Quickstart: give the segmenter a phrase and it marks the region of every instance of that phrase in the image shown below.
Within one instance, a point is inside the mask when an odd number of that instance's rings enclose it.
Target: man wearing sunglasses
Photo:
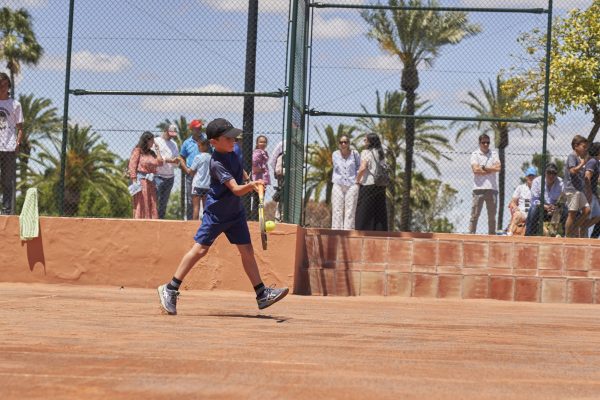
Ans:
[[[497,152],[490,149],[490,137],[486,134],[479,135],[479,148],[472,153],[471,158],[471,165],[474,176],[473,199],[469,229],[469,233],[476,234],[478,220],[485,202],[488,216],[488,233],[491,235],[496,233],[496,223],[495,214],[497,206],[497,201],[498,187],[496,175],[500,171],[501,165]]]

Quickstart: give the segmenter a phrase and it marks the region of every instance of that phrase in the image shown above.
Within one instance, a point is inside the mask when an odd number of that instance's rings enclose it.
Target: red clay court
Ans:
[[[600,310],[597,305],[527,303],[489,300],[447,300],[388,297],[324,297],[292,295],[263,312],[258,312],[251,292],[194,290],[181,292],[178,317],[160,315],[155,289],[46,284],[0,283],[1,300],[0,317],[0,398],[5,399],[164,399],[171,398],[250,399],[276,398],[285,399],[600,399]]]

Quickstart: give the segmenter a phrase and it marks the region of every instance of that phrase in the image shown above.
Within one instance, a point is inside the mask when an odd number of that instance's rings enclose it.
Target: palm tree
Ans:
[[[14,77],[20,73],[21,69],[21,63],[36,65],[42,56],[43,50],[41,46],[37,41],[36,37],[32,29],[31,18],[28,12],[24,9],[19,9],[14,11],[7,7],[3,7],[0,11],[0,30],[2,34],[0,40],[0,58],[7,62],[6,66],[9,70],[12,84],[11,89],[11,98],[14,99],[15,87],[15,82]]]
[[[77,215],[83,190],[91,190],[94,195],[102,197],[109,204],[114,201],[114,195],[127,194],[127,184],[122,172],[119,167],[121,161],[120,157],[108,150],[108,144],[100,141],[101,137],[98,133],[91,131],[91,127],[79,127],[79,125],[70,125],[68,135],[64,191],[64,209],[67,216]],[[31,157],[43,171],[38,173],[34,171],[31,175],[31,186],[36,186],[40,189],[41,207],[47,212],[55,212],[59,209],[56,200],[59,188],[61,159],[60,154],[60,139],[52,138],[49,146],[41,144],[40,151],[35,158]]]
[[[351,139],[356,127],[342,124],[340,124],[335,131],[332,125],[326,125],[323,132],[316,128],[318,140],[313,143],[308,145],[308,172],[306,178],[307,191],[305,197],[307,201],[314,193],[314,200],[319,202],[323,189],[325,189],[325,203],[330,205],[333,185],[332,180],[333,169],[332,158],[333,153],[338,149],[338,139],[344,135]]]
[[[169,119],[165,119],[165,121],[158,124],[157,126],[161,131],[165,131],[171,124],[175,124],[177,126],[178,136],[174,139],[178,145],[180,151],[181,150],[181,146],[184,141],[191,135],[186,118],[184,116],[180,116],[179,120],[171,122]],[[186,215],[185,214],[186,193],[185,192],[185,173],[183,169],[180,169],[180,175],[181,179],[180,186],[180,204],[182,216]]]
[[[26,191],[28,180],[28,164],[32,149],[39,146],[42,140],[47,139],[51,140],[53,135],[61,131],[62,119],[58,116],[56,107],[52,107],[52,100],[45,98],[34,98],[33,94],[28,95],[20,95],[19,99],[22,109],[24,119],[23,126],[23,135],[19,150],[19,188],[22,194]]]
[[[478,25],[469,23],[465,12],[443,12],[432,10],[379,10],[362,11],[362,16],[370,26],[368,37],[377,41],[380,47],[384,52],[397,56],[403,64],[401,80],[401,89],[406,92],[406,115],[415,115],[416,91],[419,86],[419,79],[418,68],[420,64],[431,65],[443,46],[457,44],[465,38],[476,34],[482,30]],[[415,120],[408,117],[405,121],[405,138],[406,136],[404,183],[403,192],[407,194],[411,192],[411,188],[413,168],[413,157],[415,138]],[[410,231],[410,198],[406,194],[402,198],[401,230]],[[393,7],[423,7],[423,0],[388,0],[388,4]],[[427,0],[426,6],[435,8],[439,6],[438,0]]]
[[[527,111],[522,108],[515,107],[517,96],[503,90],[504,81],[497,75],[496,82],[496,87],[489,80],[487,87],[483,81],[479,80],[480,87],[484,98],[479,97],[471,91],[467,92],[470,100],[461,102],[475,112],[475,117],[514,118],[524,118],[528,117]],[[506,167],[505,152],[509,144],[509,131],[517,130],[524,134],[532,135],[532,131],[536,126],[527,124],[487,121],[473,121],[471,122],[452,122],[451,127],[460,123],[461,127],[456,134],[457,143],[464,133],[471,131],[493,135],[495,146],[498,150],[501,167],[499,174],[499,194],[498,225],[503,224],[503,219],[505,195],[505,171]]]
[[[402,192],[401,205],[404,197],[411,198],[401,190],[403,180],[398,179],[402,172],[399,162],[401,156],[406,150],[406,131],[402,120],[396,119],[365,117],[357,118],[358,129],[365,133],[372,132],[380,136],[388,164],[392,172],[392,180],[393,184],[388,187],[388,227],[395,227],[396,211],[396,194]],[[446,137],[439,133],[445,127],[433,124],[428,120],[420,119],[415,121],[414,127],[415,131],[414,149],[419,159],[428,165],[439,175],[438,160],[443,159],[449,160],[449,156],[443,155],[442,150],[453,150]],[[389,114],[396,115],[406,113],[407,105],[406,96],[399,91],[385,92],[382,100],[378,91],[376,91],[376,102],[375,113],[380,114]],[[431,107],[426,100],[421,102],[417,98],[414,107],[416,114],[425,114]],[[362,104],[363,112],[369,113],[368,109]]]

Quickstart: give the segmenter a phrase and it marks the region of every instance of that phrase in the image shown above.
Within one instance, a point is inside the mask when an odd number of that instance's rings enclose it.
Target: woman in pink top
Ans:
[[[270,185],[270,178],[268,162],[269,156],[266,149],[268,141],[265,135],[259,135],[256,140],[256,146],[252,156],[252,181],[263,180],[265,186]],[[253,191],[252,200],[251,219],[255,220],[258,219],[258,194]]]
[[[158,166],[162,165],[164,161],[157,146],[154,142],[154,135],[147,131],[142,134],[138,143],[132,152],[128,166],[129,176],[132,182],[139,182],[142,190],[133,196],[133,217],[136,219],[158,219],[156,186],[153,180],[155,174]]]

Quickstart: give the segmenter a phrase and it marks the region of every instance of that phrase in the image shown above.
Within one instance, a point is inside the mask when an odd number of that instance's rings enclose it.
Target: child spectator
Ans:
[[[587,232],[591,226],[600,223],[600,203],[598,197],[598,181],[600,173],[600,164],[599,160],[600,156],[600,142],[594,142],[588,149],[589,158],[586,164],[584,177],[585,191],[585,195],[591,209],[588,220],[583,225],[585,236],[587,236]]]
[[[194,238],[196,243],[192,247],[183,257],[171,281],[158,287],[158,294],[163,311],[172,315],[177,314],[176,306],[179,288],[184,278],[198,261],[205,256],[213,243],[220,234],[224,232],[230,243],[236,244],[245,271],[256,293],[256,299],[259,309],[264,309],[285,297],[289,291],[288,287],[279,289],[265,286],[262,282],[254,254],[245,214],[240,197],[258,189],[259,185],[263,185],[262,180],[243,183],[246,177],[239,158],[234,152],[234,138],[242,134],[241,130],[235,128],[226,119],[216,119],[208,124],[206,131],[209,140],[214,149],[210,162],[210,190],[207,196],[206,206],[201,225]]]
[[[202,203],[202,208],[204,211],[206,195],[210,188],[210,181],[209,166],[211,157],[209,153],[209,143],[207,139],[200,139],[198,142],[198,146],[200,153],[196,155],[189,170],[192,175],[193,173],[192,188],[193,220],[198,220],[199,218],[200,203]]]
[[[583,232],[581,232],[583,224],[587,219],[590,212],[590,208],[584,192],[584,178],[587,150],[587,139],[580,135],[576,135],[572,140],[572,148],[574,151],[568,157],[565,166],[564,180],[563,181],[566,200],[566,205],[568,209],[568,214],[565,226],[565,235],[568,237],[581,237]]]
[[[252,155],[252,180],[262,180],[265,186],[270,185],[269,162],[269,155],[266,150],[268,141],[265,135],[259,135],[256,140],[256,146]],[[252,193],[252,199],[251,220],[258,220],[258,207],[259,199],[257,193]]]

